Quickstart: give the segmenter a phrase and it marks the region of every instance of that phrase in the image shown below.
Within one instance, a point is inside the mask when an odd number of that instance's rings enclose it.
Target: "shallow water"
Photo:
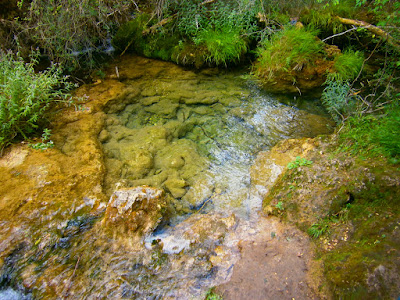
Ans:
[[[0,283],[6,278],[11,278],[5,286],[32,293],[33,298],[82,298],[199,299],[203,297],[208,288],[227,281],[239,256],[238,242],[260,232],[276,231],[275,225],[258,225],[257,216],[264,191],[252,184],[249,169],[258,151],[269,149],[282,139],[317,135],[330,132],[329,121],[322,116],[282,104],[275,98],[260,91],[254,83],[242,76],[245,72],[229,72],[214,70],[195,72],[183,69],[173,64],[136,57],[127,57],[115,63],[119,70],[119,79],[113,74],[114,66],[109,71],[106,79],[98,84],[84,86],[78,92],[87,94],[91,102],[82,109],[63,114],[53,130],[56,148],[42,153],[27,149],[23,144],[1,161],[1,190],[4,196],[1,200],[0,245]],[[148,185],[164,189],[169,207],[166,217],[154,233],[142,238],[135,233],[108,226],[104,221],[104,209],[111,194],[119,188]]]
[[[106,156],[106,163],[110,176],[105,179],[110,193],[117,186],[134,186],[144,184],[163,188],[171,194],[178,214],[200,209],[205,212],[213,211],[227,215],[234,213],[244,218],[248,218],[261,206],[261,199],[256,191],[250,191],[250,181],[249,168],[258,152],[270,148],[282,139],[304,137],[312,137],[330,131],[326,118],[281,103],[273,97],[260,91],[254,82],[244,78],[240,72],[235,73],[217,72],[213,75],[182,70],[172,76],[167,73],[159,72],[155,77],[136,80],[128,83],[135,91],[133,96],[128,95],[119,109],[108,114],[107,125],[100,135]]]

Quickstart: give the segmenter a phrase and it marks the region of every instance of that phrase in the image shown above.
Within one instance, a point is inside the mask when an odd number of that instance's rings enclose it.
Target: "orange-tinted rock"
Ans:
[[[108,203],[104,221],[103,221],[106,226],[113,229],[113,231],[134,232],[138,233],[140,235],[145,235],[151,233],[161,221],[166,207],[166,199],[163,190],[147,186],[138,186],[140,187],[127,188],[118,190],[113,193]]]

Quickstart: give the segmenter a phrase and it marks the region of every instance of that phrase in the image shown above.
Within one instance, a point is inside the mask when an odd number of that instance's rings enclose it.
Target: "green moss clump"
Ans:
[[[239,31],[231,28],[223,27],[219,29],[207,29],[200,31],[195,39],[195,43],[198,45],[204,44],[207,49],[206,59],[209,63],[217,65],[226,65],[231,62],[236,62],[240,61],[241,56],[247,51],[247,44],[245,40],[240,36]]]

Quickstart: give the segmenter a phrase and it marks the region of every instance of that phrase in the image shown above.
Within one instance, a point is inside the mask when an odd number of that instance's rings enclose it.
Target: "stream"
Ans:
[[[82,87],[82,93],[94,102],[103,99],[105,104],[97,111],[94,106],[64,116],[62,125],[55,125],[54,136],[56,148],[46,153],[36,153],[29,167],[29,150],[19,148],[4,158],[4,163],[0,163],[1,171],[8,175],[2,179],[4,198],[0,204],[3,211],[0,221],[0,299],[12,294],[15,299],[53,299],[60,298],[83,299],[202,299],[209,288],[228,281],[240,256],[238,243],[267,230],[274,232],[276,228],[266,228],[259,224],[259,213],[266,187],[252,183],[250,171],[258,152],[268,150],[283,139],[309,137],[330,133],[332,123],[326,117],[317,99],[303,100],[301,108],[286,104],[259,89],[256,83],[246,76],[247,70],[230,71],[214,69],[196,71],[185,69],[169,63],[132,56],[128,56],[112,64],[106,77],[95,84]],[[104,213],[108,200],[115,191],[138,186],[150,186],[164,191],[167,210],[154,232],[139,238],[129,231],[116,230],[104,222]],[[8,190],[17,186],[21,189],[14,194]],[[79,125],[82,119],[88,120],[86,125]],[[273,175],[278,176],[281,171],[278,167]]]

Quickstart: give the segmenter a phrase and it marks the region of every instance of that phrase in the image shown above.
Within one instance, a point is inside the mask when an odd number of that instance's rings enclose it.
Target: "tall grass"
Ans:
[[[341,149],[346,149],[353,153],[373,157],[379,155],[384,155],[389,158],[394,163],[400,163],[400,107],[398,102],[392,104],[387,108],[385,113],[381,115],[372,115],[354,116],[349,118],[340,134],[340,137],[342,141]]]
[[[313,62],[318,55],[323,51],[323,43],[316,38],[317,32],[316,30],[307,30],[303,28],[298,28],[290,26],[272,36],[269,40],[264,41],[258,53],[259,56],[257,61],[256,74],[265,76],[266,73],[268,78],[272,78],[275,71],[278,71],[282,69],[287,72],[294,68],[302,68],[303,65]]]
[[[206,59],[209,63],[226,66],[228,62],[236,62],[240,60],[241,55],[247,51],[247,44],[245,40],[239,35],[239,30],[233,28],[223,27],[220,29],[207,29],[200,31],[197,35],[195,42],[199,45],[203,44],[207,47]]]
[[[334,67],[335,71],[331,74],[335,80],[342,81],[347,81],[352,80],[357,77],[362,67],[364,59],[362,52],[358,51],[347,50],[340,55],[336,56],[334,63]]]

